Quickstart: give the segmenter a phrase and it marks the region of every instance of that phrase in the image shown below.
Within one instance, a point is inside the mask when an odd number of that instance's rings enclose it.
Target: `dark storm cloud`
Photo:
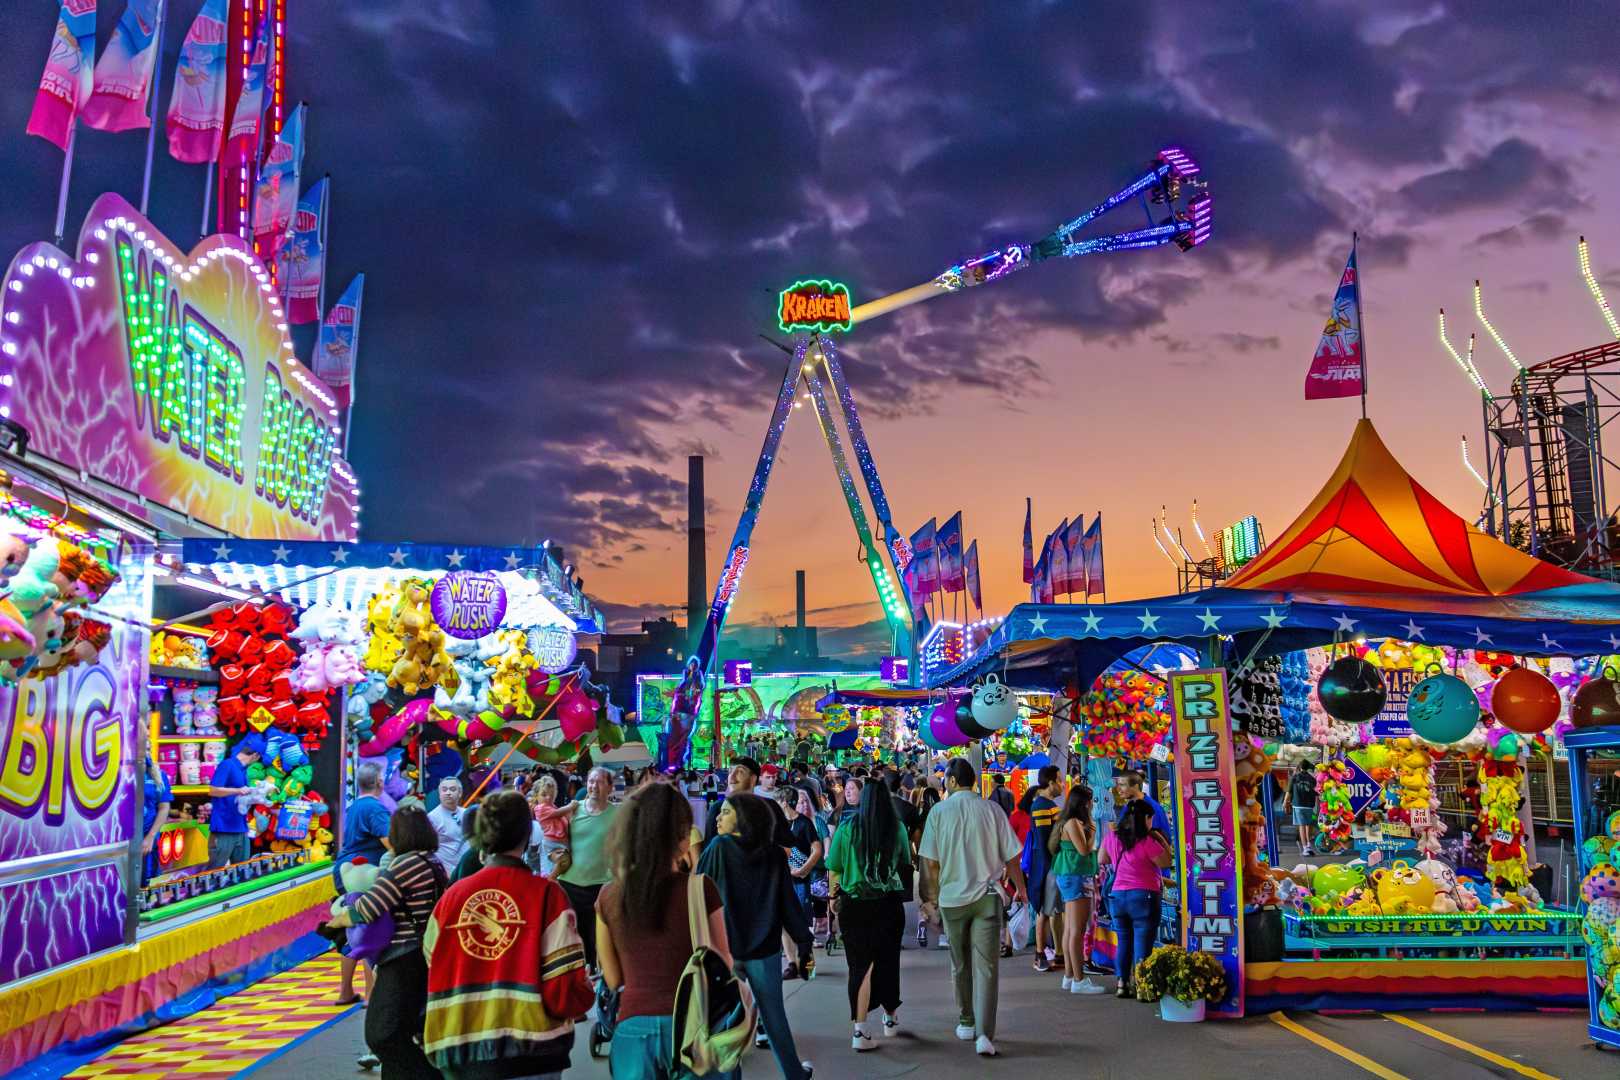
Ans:
[[[1406,208],[1427,215],[1455,213],[1466,209],[1526,201],[1536,205],[1552,201],[1562,203],[1570,201],[1572,178],[1566,166],[1549,158],[1541,149],[1525,140],[1516,137],[1503,140],[1486,153],[1472,156],[1458,166],[1427,174],[1401,187],[1396,194]]]
[[[877,417],[929,411],[946,394],[979,394],[1013,410],[1023,387],[1052,378],[1023,346],[1033,329],[1063,329],[1084,349],[1114,349],[1150,334],[1176,337],[1175,312],[1213,273],[1315,265],[1361,213],[1321,181],[1335,158],[1404,168],[1403,208],[1429,213],[1462,205],[1516,207],[1572,186],[1569,166],[1518,137],[1470,160],[1454,150],[1471,108],[1510,94],[1575,109],[1614,98],[1613,26],[1507,0],[1445,8],[1400,0],[1364,6],[1268,2],[939,5],[840,3],[475,4],[460,0],[354,1],[294,9],[289,88],[311,105],[307,174],[333,173],[332,283],[368,271],[352,458],[367,485],[367,536],[505,542],[553,538],[585,566],[685,540],[684,455],[704,451],[715,429],[759,427],[785,359],[755,334],[773,331],[776,290],[807,271],[848,281],[862,299],[925,281],[962,256],[1041,235],[1132,177],[1162,145],[1182,144],[1202,162],[1215,187],[1215,243],[1192,253],[1158,252],[1084,261],[934,305],[923,305],[872,327],[844,357],[863,409]],[[0,239],[14,248],[45,233],[54,203],[58,151],[21,134],[55,8],[9,13],[0,45],[0,126],[9,142],[0,164]],[[95,190],[136,190],[141,138],[82,133],[73,215]],[[173,237],[193,236],[202,171],[159,157],[152,218]],[[1413,238],[1387,229],[1363,240],[1370,259],[1404,263]],[[166,71],[200,0],[172,0]],[[1271,348],[1270,339],[1227,334],[1222,349]],[[119,5],[102,5],[104,39]]]

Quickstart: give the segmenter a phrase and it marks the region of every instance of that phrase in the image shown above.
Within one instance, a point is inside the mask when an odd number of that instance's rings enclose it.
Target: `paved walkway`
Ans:
[[[1002,996],[997,1043],[1003,1056],[986,1062],[952,1036],[955,1014],[945,952],[910,948],[902,954],[903,1034],[862,1055],[850,1051],[842,955],[825,959],[815,981],[788,983],[788,1006],[801,1056],[814,1061],[821,1080],[915,1076],[936,1080],[1000,1074],[1020,1080],[1145,1080],[1152,1077],[1249,1080],[1287,1076],[1315,1080],[1378,1077],[1382,1080],[1467,1080],[1478,1077],[1580,1080],[1613,1080],[1620,1075],[1620,1053],[1600,1053],[1585,1039],[1585,1017],[1571,1014],[1366,1014],[1350,1016],[1279,1015],[1229,1023],[1173,1026],[1158,1019],[1156,1006],[1104,996],[1086,997],[1060,993],[1058,976],[1034,973],[1026,953],[1002,962]],[[363,1048],[362,1017],[354,1014],[250,1072],[256,1080],[291,1080],[359,1076],[352,1061]],[[606,1062],[591,1062],[581,1028],[569,1078],[608,1078]],[[744,1064],[747,1080],[771,1080],[779,1074],[769,1053],[756,1053]]]

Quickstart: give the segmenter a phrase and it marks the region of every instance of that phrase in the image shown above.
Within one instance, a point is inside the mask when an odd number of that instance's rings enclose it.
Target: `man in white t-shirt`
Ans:
[[[954,1034],[963,1041],[974,1040],[978,1055],[995,1056],[994,1038],[998,995],[1000,947],[1003,913],[999,884],[1004,875],[1012,880],[1017,899],[1027,901],[1025,882],[1020,865],[1021,846],[1003,810],[978,795],[976,771],[962,758],[952,758],[946,769],[946,797],[929,812],[918,852],[922,867],[919,896],[925,913],[938,909],[948,936],[959,1021]]]
[[[441,780],[438,788],[439,805],[427,814],[439,842],[438,858],[447,875],[454,875],[465,847],[461,817],[460,802],[463,792],[460,781],[454,777]]]

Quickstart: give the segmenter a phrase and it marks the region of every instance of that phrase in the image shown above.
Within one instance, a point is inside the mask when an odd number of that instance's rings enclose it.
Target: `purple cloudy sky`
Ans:
[[[1620,23],[1599,3],[1301,3],[695,4],[597,5],[291,0],[290,95],[311,104],[307,175],[334,174],[333,274],[368,273],[353,459],[367,486],[366,538],[504,543],[552,538],[573,550],[589,587],[622,622],[684,604],[685,455],[709,454],[710,570],[729,540],[784,358],[755,335],[772,329],[775,290],[808,274],[848,281],[858,301],[924,281],[961,256],[1012,240],[1032,240],[1134,174],[1164,144],[1182,144],[1202,162],[1215,192],[1215,239],[1191,255],[1164,250],[1052,265],[873,324],[849,338],[845,358],[899,524],[961,510],[984,555],[987,609],[1016,603],[1023,497],[1034,496],[1038,529],[1076,512],[1104,511],[1112,599],[1171,591],[1175,579],[1147,533],[1161,502],[1181,525],[1195,496],[1207,527],[1256,512],[1275,536],[1327,476],[1351,431],[1355,402],[1303,403],[1300,386],[1353,230],[1360,230],[1374,419],[1393,450],[1442,500],[1472,516],[1481,491],[1460,465],[1458,435],[1481,442],[1478,400],[1435,341],[1435,309],[1448,307],[1459,346],[1472,329],[1470,283],[1482,277],[1492,320],[1527,362],[1599,342],[1607,333],[1576,272],[1575,235],[1586,233],[1611,294],[1620,302],[1620,225],[1609,186],[1620,165]],[[758,623],[791,614],[793,569],[810,571],[811,601],[833,647],[873,649],[877,610],[814,418],[803,411],[789,430],[735,618]],[[0,243],[9,250],[49,233],[60,153],[21,132],[56,12],[49,0],[18,0],[4,14]],[[142,138],[88,134],[75,173],[70,233],[96,191],[138,192]],[[152,217],[177,240],[195,237],[202,170],[160,159]],[[199,0],[173,0],[167,67]],[[1508,384],[1507,359],[1483,342],[1478,363],[1495,389]],[[103,0],[103,42],[122,5]]]

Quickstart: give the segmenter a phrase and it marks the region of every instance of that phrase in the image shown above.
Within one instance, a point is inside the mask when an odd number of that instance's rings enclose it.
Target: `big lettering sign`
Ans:
[[[357,486],[339,455],[341,418],[332,392],[296,361],[286,331],[287,319],[263,266],[235,236],[210,236],[189,254],[173,246],[119,196],[98,198],[80,234],[77,259],[44,242],[28,245],[10,263],[0,296],[0,412],[29,430],[29,450],[76,468],[121,490],[240,536],[265,539],[355,539]]]
[[[1220,959],[1227,975],[1227,995],[1223,1001],[1208,1007],[1209,1015],[1235,1018],[1243,1016],[1243,926],[1241,860],[1238,848],[1233,732],[1224,669],[1199,669],[1168,674],[1175,729],[1175,772],[1180,850],[1181,928],[1186,949],[1214,954]]]
[[[74,667],[50,678],[26,678],[14,686],[0,688],[0,985],[123,943],[128,903],[124,873],[136,824],[136,789],[141,777],[138,734],[146,701],[145,663],[149,638],[144,617],[150,610],[150,552],[127,549],[118,566],[121,578],[91,613],[112,625],[112,637],[95,662]]]

